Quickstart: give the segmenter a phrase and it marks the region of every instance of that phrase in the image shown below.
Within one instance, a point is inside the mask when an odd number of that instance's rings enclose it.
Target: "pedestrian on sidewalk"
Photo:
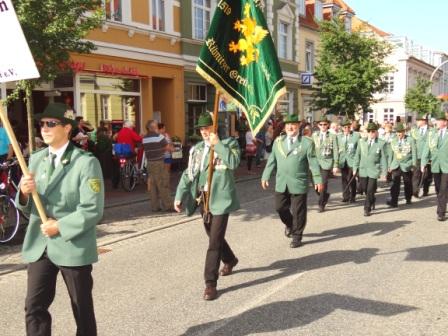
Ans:
[[[360,137],[359,133],[351,130],[352,121],[348,119],[344,119],[342,122],[342,126],[343,132],[338,135],[339,163],[339,167],[341,171],[341,178],[343,194],[342,202],[347,203],[354,203],[355,201],[357,187],[356,179],[353,175],[353,166],[358,143]]]
[[[329,133],[329,121],[324,114],[318,122],[319,131],[313,134],[312,138],[314,142],[316,150],[316,156],[318,160],[321,171],[320,174],[322,178],[323,185],[323,189],[319,196],[319,212],[324,212],[326,204],[327,204],[331,194],[328,191],[328,182],[331,172],[335,175],[339,172],[339,165],[338,148],[336,135]]]
[[[143,138],[142,142],[147,162],[148,176],[148,189],[150,193],[150,198],[151,208],[153,212],[161,211],[172,211],[172,200],[170,194],[170,186],[169,173],[165,166],[164,157],[166,151],[169,150],[169,144],[165,137],[161,134],[159,134],[158,123],[154,120],[149,120],[146,125],[147,134]]]
[[[322,180],[319,165],[315,153],[315,149],[313,141],[308,137],[299,134],[299,121],[297,115],[288,115],[285,120],[285,127],[286,135],[279,136],[275,141],[270,155],[262,176],[261,183],[263,189],[267,189],[269,185],[269,180],[272,173],[276,170],[275,202],[275,206],[281,220],[285,225],[285,235],[292,238],[290,245],[291,248],[296,248],[301,245],[302,237],[306,224],[307,212],[307,194],[309,182],[309,170],[311,170],[316,191],[322,193]]]
[[[185,207],[187,215],[192,215],[197,208],[197,198],[203,199],[199,206],[203,219],[204,227],[209,239],[209,243],[206,255],[204,272],[205,288],[203,296],[204,300],[213,300],[217,298],[217,281],[219,276],[229,276],[239,261],[225,239],[226,230],[230,213],[239,209],[240,205],[236,192],[234,177],[234,170],[238,168],[240,161],[240,150],[237,141],[232,138],[221,140],[213,131],[213,121],[209,112],[200,115],[196,126],[200,131],[203,140],[197,144],[190,150],[188,167],[182,175],[176,193],[174,207],[177,212],[181,212],[181,205]],[[214,157],[211,168],[215,170],[210,189],[208,185],[209,155],[211,145],[214,150]],[[204,213],[204,202],[209,192],[209,213]],[[224,265],[220,271],[219,268],[221,260]]]
[[[170,173],[171,172],[172,158],[172,153],[174,149],[172,140],[170,136],[166,130],[165,124],[163,123],[158,123],[158,133],[164,136],[168,144],[164,153],[164,159],[165,167],[168,172],[168,177]]]
[[[448,195],[448,131],[447,127],[448,123],[445,113],[441,112],[437,117],[437,130],[433,130],[428,136],[428,140],[424,148],[421,161],[421,172],[423,173],[425,168],[429,161],[431,161],[431,171],[433,175],[437,196],[437,219],[440,221],[446,221],[446,211]]]
[[[394,208],[398,207],[398,199],[400,192],[401,178],[403,178],[404,189],[406,204],[411,204],[412,192],[412,169],[417,168],[417,157],[415,141],[411,136],[405,134],[407,128],[401,123],[397,123],[396,128],[396,132],[397,136],[392,139],[390,145],[391,153],[388,157],[389,160],[388,165],[388,171],[391,175],[392,181],[392,185],[390,191],[390,199],[386,202],[389,206]]]
[[[361,139],[358,144],[353,169],[353,175],[359,174],[360,182],[362,189],[366,194],[366,197],[364,205],[364,216],[370,216],[373,209],[375,209],[375,204],[376,200],[375,195],[377,187],[377,181],[380,176],[386,178],[387,170],[387,158],[385,150],[386,143],[382,140],[378,139],[378,135],[377,131],[378,127],[375,123],[371,122],[367,127],[368,137],[365,139]]]
[[[96,234],[96,226],[102,217],[104,206],[104,183],[99,162],[92,154],[76,147],[69,141],[71,132],[78,126],[65,104],[51,103],[37,119],[40,120],[42,137],[49,147],[33,153],[30,158],[29,165],[31,175],[23,176],[20,185],[20,191],[16,197],[16,203],[21,211],[30,216],[22,250],[23,257],[28,263],[28,276],[25,306],[26,335],[51,335],[51,316],[48,310],[55,297],[57,274],[61,272],[68,291],[77,327],[77,335],[95,336],[97,333],[92,294],[93,283],[92,274],[92,264],[98,261]],[[42,223],[30,194],[34,191],[39,194],[48,218],[48,222]]]

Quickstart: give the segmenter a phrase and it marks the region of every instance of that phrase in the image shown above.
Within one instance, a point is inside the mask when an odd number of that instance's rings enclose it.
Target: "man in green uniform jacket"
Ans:
[[[335,175],[338,171],[339,164],[338,157],[338,145],[336,135],[329,132],[328,130],[329,126],[329,122],[325,116],[322,117],[318,124],[320,131],[314,133],[312,136],[316,151],[316,156],[318,160],[323,184],[323,190],[319,195],[319,212],[323,212],[330,196],[328,192],[328,179],[332,170]]]
[[[352,121],[348,119],[344,119],[342,123],[343,132],[337,135],[339,154],[339,167],[341,171],[341,177],[343,193],[343,202],[347,202],[354,203],[356,195],[356,180],[353,176],[353,168],[358,142],[360,138],[360,133],[351,130]]]
[[[437,118],[437,130],[433,130],[428,136],[428,140],[424,148],[421,161],[421,170],[423,174],[425,168],[429,161],[431,161],[431,169],[434,179],[437,196],[437,219],[440,221],[445,221],[446,217],[445,215],[447,203],[448,185],[448,142],[447,125],[448,123],[445,115],[442,111]]]
[[[237,141],[231,138],[221,141],[213,131],[213,120],[209,113],[204,113],[199,117],[197,126],[200,130],[203,141],[195,145],[190,151],[188,167],[182,175],[175,195],[174,207],[177,212],[181,212],[181,205],[185,206],[187,215],[192,215],[197,207],[197,199],[201,195],[202,200],[207,199],[206,194],[210,191],[209,204],[209,214],[204,213],[204,201],[200,205],[204,220],[205,231],[209,237],[209,244],[206,256],[204,274],[204,278],[206,287],[203,296],[204,300],[214,300],[217,296],[217,281],[219,275],[226,276],[231,274],[234,266],[239,262],[225,239],[226,229],[230,212],[236,211],[240,206],[236,191],[234,177],[234,171],[240,164],[240,150]],[[209,152],[212,145],[214,152],[213,166],[214,172],[210,190],[207,179],[209,170]],[[224,262],[223,268],[219,271],[220,261]]]
[[[361,188],[366,193],[366,197],[364,205],[364,216],[371,216],[371,211],[375,206],[375,194],[377,187],[377,181],[380,176],[386,176],[387,170],[387,160],[385,150],[385,141],[378,139],[378,126],[374,123],[369,123],[367,127],[368,135],[367,139],[361,139],[358,144],[353,169],[353,174],[359,173]]]
[[[295,248],[300,246],[304,229],[306,225],[307,205],[307,193],[309,182],[309,169],[312,172],[315,188],[318,192],[322,192],[322,182],[319,165],[315,153],[314,144],[310,138],[299,135],[299,123],[297,115],[290,115],[285,120],[285,128],[286,134],[276,138],[270,155],[262,176],[261,184],[263,189],[268,189],[270,176],[276,169],[276,175],[275,198],[276,208],[281,220],[285,225],[285,235],[288,237],[292,236],[291,248]]]
[[[401,123],[396,124],[396,134],[398,135],[391,140],[390,147],[391,152],[388,158],[388,170],[391,174],[392,184],[390,191],[391,196],[389,201],[386,203],[391,207],[397,207],[400,190],[401,178],[403,177],[404,190],[406,202],[406,204],[410,204],[412,196],[412,171],[417,165],[417,157],[415,141],[411,136],[405,134],[406,130],[405,126]]]
[[[76,128],[72,110],[68,110],[66,105],[52,102],[37,119],[40,120],[42,138],[49,147],[33,154],[30,158],[29,168],[32,175],[22,177],[16,200],[20,209],[30,216],[22,250],[23,256],[28,263],[28,284],[25,308],[27,335],[51,335],[51,317],[48,309],[55,295],[57,273],[61,272],[68,290],[77,326],[77,335],[97,335],[92,295],[93,280],[91,275],[93,263],[98,260],[96,238],[96,226],[102,217],[104,205],[104,184],[100,164],[93,155],[75,147],[69,140],[72,129]],[[37,190],[48,218],[48,222],[42,223],[30,194]]]
[[[423,174],[422,174],[420,169],[421,163],[421,159],[424,147],[428,140],[428,136],[430,132],[430,129],[428,125],[428,117],[426,114],[421,116],[417,117],[417,127],[412,127],[410,134],[416,143],[417,161],[417,168],[413,172],[412,182],[413,188],[413,197],[419,198],[420,187],[423,186],[423,196],[427,196],[429,192],[429,187],[432,181],[432,175],[429,161],[428,163]]]

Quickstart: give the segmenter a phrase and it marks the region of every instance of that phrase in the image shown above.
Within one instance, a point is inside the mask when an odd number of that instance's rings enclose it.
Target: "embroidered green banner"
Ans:
[[[279,97],[286,93],[285,85],[275,47],[263,14],[263,0],[219,0],[206,40],[201,50],[196,68],[197,72],[220,91],[233,98],[236,104],[244,111],[251,129],[254,134],[258,132],[269,116]]]

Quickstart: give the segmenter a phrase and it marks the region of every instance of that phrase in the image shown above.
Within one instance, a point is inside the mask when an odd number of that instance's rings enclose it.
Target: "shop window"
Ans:
[[[108,20],[122,22],[122,1],[120,0],[104,0],[104,7],[107,21]]]
[[[152,14],[152,27],[154,30],[165,31],[165,0],[152,0],[152,6],[151,4]]]
[[[188,101],[201,102],[206,102],[207,100],[206,96],[207,92],[206,89],[206,85],[200,84],[189,84],[188,87]]]
[[[211,9],[211,0],[193,0],[193,38],[201,40],[205,39],[208,30],[210,25]]]

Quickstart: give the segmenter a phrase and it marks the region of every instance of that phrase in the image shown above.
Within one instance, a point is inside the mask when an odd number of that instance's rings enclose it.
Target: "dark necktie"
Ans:
[[[289,150],[291,150],[294,142],[294,140],[291,136],[291,138],[289,138]]]
[[[47,176],[47,180],[49,181],[55,169],[55,164],[56,154],[50,153],[49,157],[50,163],[49,161],[49,166]]]

